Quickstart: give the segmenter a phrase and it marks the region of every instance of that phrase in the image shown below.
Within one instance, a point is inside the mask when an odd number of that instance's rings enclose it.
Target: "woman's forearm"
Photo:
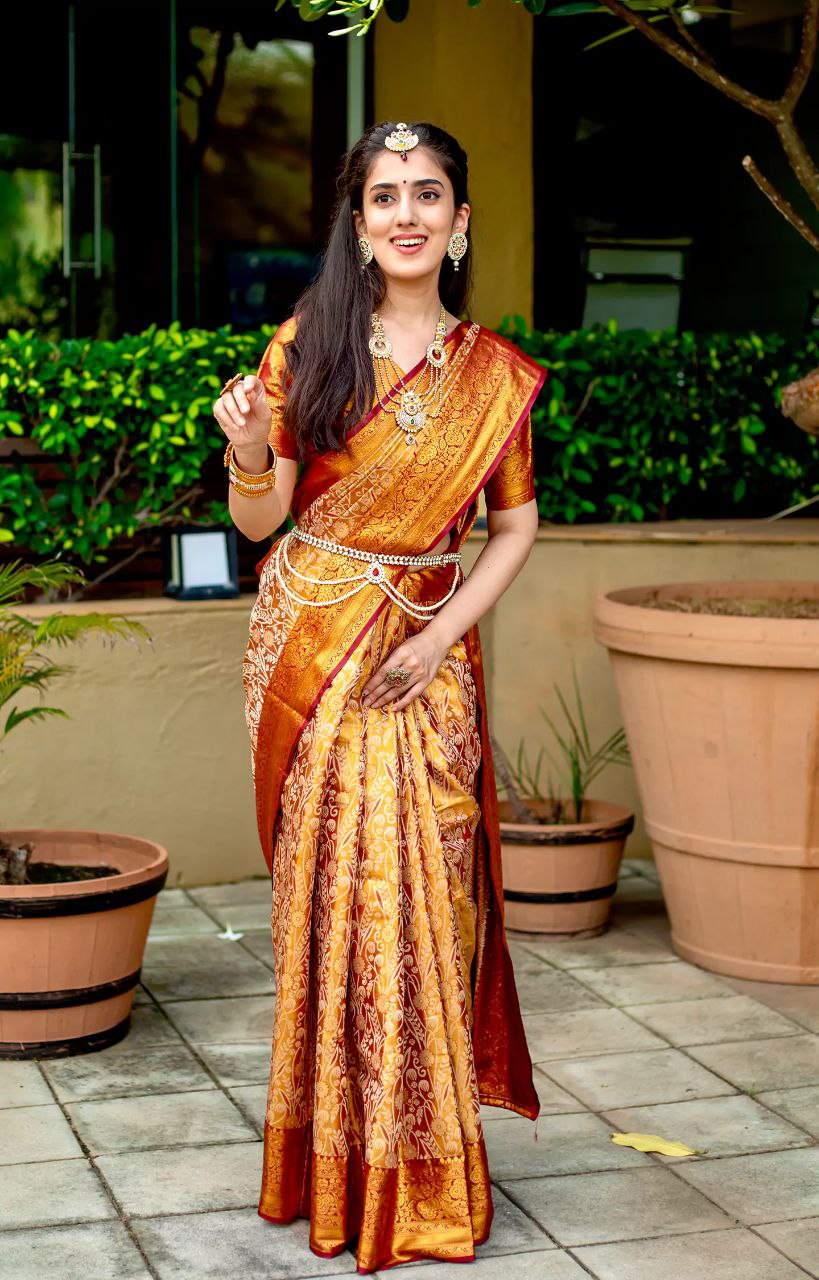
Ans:
[[[527,559],[537,531],[538,517],[536,502],[532,501],[515,508],[489,512],[489,539],[467,579],[427,625],[393,650],[369,679],[362,690],[362,706],[399,711],[405,709],[434,679],[452,646],[494,605],[513,580]],[[392,668],[401,668],[408,674],[400,691],[395,691]]]
[[[231,518],[238,529],[252,541],[260,541],[272,535],[284,521],[288,513],[293,486],[288,476],[278,474],[290,470],[289,460],[280,459],[277,465],[277,486],[261,497],[248,498],[239,494],[233,485],[229,485],[228,503]],[[242,470],[252,474],[262,474],[269,466],[268,444],[264,443],[259,446],[244,446],[234,449],[236,464]]]
[[[425,628],[432,638],[437,638],[449,648],[492,608],[520,571],[528,558],[538,527],[537,504],[533,501],[522,508],[515,509],[514,519],[506,521],[506,512],[490,513],[490,536],[468,577],[451,599],[435,616]]]

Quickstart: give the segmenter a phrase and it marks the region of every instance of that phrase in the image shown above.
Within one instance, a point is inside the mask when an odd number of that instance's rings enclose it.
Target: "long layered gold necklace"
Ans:
[[[428,416],[435,417],[440,410],[444,392],[444,369],[447,363],[446,340],[446,311],[442,303],[433,341],[427,346],[425,361],[412,385],[407,385],[392,357],[392,343],[384,331],[381,319],[377,312],[371,313],[372,334],[369,341],[369,349],[372,354],[376,378],[376,390],[380,406],[395,416],[398,425],[404,433],[406,445],[413,446],[418,433],[424,426]],[[396,385],[401,387],[400,396],[390,396]],[[387,373],[388,365],[394,376],[392,382]],[[428,385],[421,386],[425,378]],[[382,395],[389,397],[385,402]]]

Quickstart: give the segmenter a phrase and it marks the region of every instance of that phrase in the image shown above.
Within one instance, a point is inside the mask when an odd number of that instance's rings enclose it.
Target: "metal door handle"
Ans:
[[[62,181],[63,225],[63,273],[66,278],[70,277],[71,271],[71,197],[70,182],[71,178],[70,163],[70,143],[66,141],[62,143]]]
[[[102,207],[101,184],[101,151],[100,144],[95,144],[93,151],[94,179],[94,272],[95,278],[99,279],[101,275],[102,255]]]
[[[101,179],[101,144],[94,144],[92,152],[80,152],[72,150],[70,142],[65,141],[62,145],[63,244],[63,276],[69,278],[74,268],[93,267],[95,278],[100,279],[102,272],[102,202]],[[72,164],[80,160],[93,160],[93,218],[94,260],[72,259]]]

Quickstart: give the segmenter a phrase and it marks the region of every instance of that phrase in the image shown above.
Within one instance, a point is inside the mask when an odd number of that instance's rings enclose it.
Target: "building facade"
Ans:
[[[472,316],[492,327],[515,313],[542,327],[569,329],[612,315],[624,326],[802,331],[814,322],[817,257],[756,189],[739,164],[747,152],[806,216],[811,215],[769,125],[727,101],[634,33],[593,50],[583,47],[614,27],[609,17],[533,18],[520,5],[491,0],[471,9],[461,0],[413,0],[406,20],[397,24],[381,14],[366,39],[330,36],[334,19],[304,23],[289,4],[277,10],[272,0],[120,0],[50,0],[42,6],[10,6],[0,19],[7,55],[0,99],[0,331],[31,326],[58,336],[113,336],[158,325],[249,328],[284,316],[317,267],[332,207],[339,157],[369,121],[431,119],[456,135],[469,154],[475,276]],[[799,0],[752,0],[742,13],[708,19],[708,45],[728,72],[759,93],[775,96],[785,84],[799,41]],[[804,96],[800,119],[807,145],[819,155],[816,78]],[[37,48],[36,75],[26,51]]]

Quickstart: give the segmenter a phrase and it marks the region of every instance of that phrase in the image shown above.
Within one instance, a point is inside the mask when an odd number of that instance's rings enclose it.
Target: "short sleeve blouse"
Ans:
[[[487,510],[504,510],[525,504],[535,497],[533,470],[531,414],[527,415],[516,436],[506,449],[499,464],[484,487]]]
[[[299,460],[299,450],[293,435],[284,428],[283,417],[285,394],[284,380],[287,369],[285,358],[285,345],[291,341],[295,335],[297,325],[296,318],[292,317],[280,324],[262,356],[257,375],[263,383],[267,402],[273,414],[268,440],[278,456]]]

